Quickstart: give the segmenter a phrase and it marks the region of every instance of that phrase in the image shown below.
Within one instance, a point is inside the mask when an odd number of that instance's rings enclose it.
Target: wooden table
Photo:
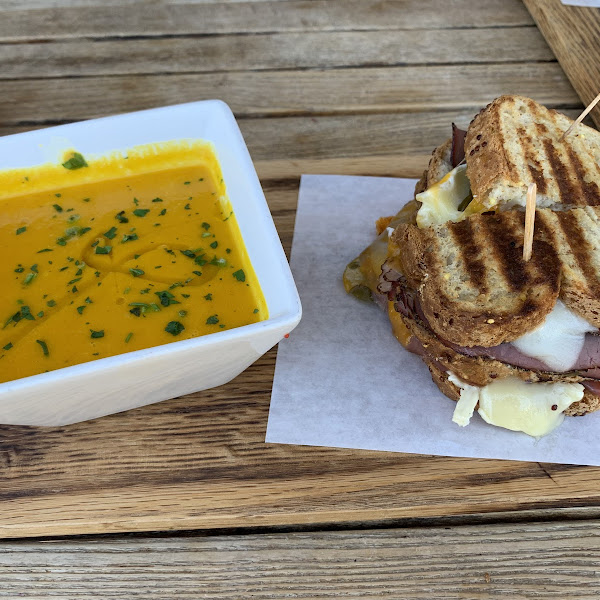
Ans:
[[[263,444],[276,351],[272,351],[230,384],[217,389],[71,427],[46,429],[0,426],[0,598],[398,598],[597,598],[600,593],[600,469],[577,466],[490,461]],[[419,177],[433,148],[448,137],[451,120],[465,126],[479,108],[501,93],[522,93],[575,117],[583,105],[524,5],[517,0],[277,0],[0,0],[0,135],[138,109],[214,97],[225,99],[235,112],[256,165],[286,251],[291,245],[300,173],[331,173]],[[574,57],[568,41],[594,40],[596,11],[568,9],[583,17],[561,37],[551,25],[562,22],[560,0],[527,1],[564,66]],[[567,69],[581,96],[587,99],[586,77]]]

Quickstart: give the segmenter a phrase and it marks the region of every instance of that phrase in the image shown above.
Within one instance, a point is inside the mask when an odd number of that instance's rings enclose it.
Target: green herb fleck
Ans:
[[[38,251],[36,252],[38,253],[42,253],[49,252],[53,251],[53,250],[49,248],[44,248],[46,249],[42,249]]]
[[[181,303],[174,299],[174,295],[167,291],[154,292],[159,298],[161,305],[166,307],[172,304],[177,304]]]
[[[253,314],[255,314],[259,312],[259,309],[257,308],[255,308],[253,312]]]
[[[246,279],[244,271],[241,269],[232,274],[234,278],[241,282],[245,282]]]
[[[138,209],[140,208],[133,210],[133,214],[138,217],[145,217],[150,211],[150,209]]]
[[[92,301],[90,297],[86,297],[85,302],[89,304],[93,302]]]
[[[210,229],[210,224],[206,222],[203,222],[201,226],[206,230]]]
[[[208,294],[204,296],[204,299],[208,301],[212,301],[212,295],[213,294],[209,293]]]
[[[159,212],[159,216],[164,216],[166,214],[167,210],[168,209],[163,209]]]
[[[211,237],[212,234],[208,232],[205,232],[201,234],[201,237],[204,238]]]
[[[59,193],[55,193],[55,197],[60,198],[62,195]]]
[[[184,208],[186,210],[190,210],[191,208],[190,204],[189,203],[185,205]]]
[[[70,170],[75,170],[83,167],[87,167],[88,165],[85,159],[80,153],[74,152],[71,158],[62,164],[63,167]]]
[[[185,317],[187,315],[187,311],[185,310],[181,310],[177,312],[180,317]]]
[[[121,223],[127,223],[129,222],[128,218],[123,215],[125,215],[125,211],[121,211],[115,215],[115,218]]]
[[[41,318],[42,317],[44,316],[44,311],[40,311],[37,313],[37,317]]]
[[[104,336],[104,330],[95,331],[90,329],[91,335],[90,337],[93,339],[103,338]]]
[[[19,235],[25,232],[27,228],[25,226],[18,228],[16,231],[16,235]]]
[[[95,247],[95,254],[104,255],[106,255],[110,253],[112,249],[112,246],[99,246],[99,245]]]
[[[219,320],[217,315],[212,315],[206,320],[206,324],[211,325],[216,324],[220,321]]]
[[[117,231],[117,228],[113,226],[106,232],[103,235],[109,239],[113,239],[116,235]]]
[[[47,301],[47,306],[50,307],[54,307],[56,305],[56,301],[54,300],[51,300]]]
[[[192,273],[198,276],[202,276],[202,272],[200,271],[195,270],[193,271],[192,272]]]
[[[71,214],[68,218],[68,222],[71,223],[77,222],[80,219],[80,215],[76,214],[72,215]]]
[[[37,343],[41,346],[42,350],[44,356],[49,356],[49,352],[48,347],[45,341],[41,340],[36,340],[36,344]]]
[[[145,271],[141,270],[143,269],[130,268],[129,270],[131,274],[135,277],[138,277],[145,274]]]
[[[125,343],[129,343],[133,335],[133,332],[130,332],[125,338]]]
[[[196,255],[193,251],[189,250],[182,250],[179,252],[185,256],[193,259],[197,256]]]
[[[121,243],[125,243],[129,241],[137,240],[139,238],[138,237],[137,233],[133,233],[131,234],[124,234],[122,239],[121,242]]]
[[[219,242],[215,241],[210,244],[210,246],[211,248],[216,249],[218,247],[218,243]]]
[[[86,202],[90,202],[90,198],[88,196],[87,198],[83,198],[82,201],[88,203]]]
[[[133,201],[136,206],[140,205],[139,204],[139,200],[136,198],[134,198]]]
[[[67,285],[72,285],[76,283],[82,279],[81,277],[76,277],[68,282]]]
[[[210,262],[211,265],[213,265],[221,267],[225,266],[227,263],[226,259],[222,258],[218,258],[215,256]]]
[[[161,198],[157,197],[153,199],[152,202],[155,203],[159,202],[163,202],[163,200]]]
[[[35,272],[31,272],[29,273],[28,273],[24,280],[24,285],[29,285],[37,275]]]
[[[13,346],[13,344],[9,342],[9,343],[4,346],[3,349],[6,350],[10,350]]]
[[[81,305],[83,306],[78,306],[76,310],[81,316],[83,312],[86,307],[85,305]]]
[[[185,328],[180,322],[176,321],[170,321],[165,328],[165,331],[173,335],[174,336],[179,335]]]
[[[23,267],[19,267],[15,269],[14,270],[15,273],[20,273],[24,272],[24,268]]]
[[[58,213],[63,212],[63,208],[59,205],[57,204],[53,204],[53,207]]]

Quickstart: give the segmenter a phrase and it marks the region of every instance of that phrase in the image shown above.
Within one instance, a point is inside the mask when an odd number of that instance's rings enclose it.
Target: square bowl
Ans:
[[[210,100],[153,109],[70,124],[0,138],[0,169],[35,166],[50,160],[55,162],[63,151],[75,148],[84,155],[100,155],[141,145],[182,139],[201,139],[212,143],[222,172],[227,191],[247,252],[256,274],[268,307],[269,319],[245,326],[84,363],[0,384],[0,423],[39,426],[65,425],[119,412],[224,384],[239,374],[277,343],[299,323],[301,316],[301,305],[293,278],[247,148],[231,110],[223,101]]]

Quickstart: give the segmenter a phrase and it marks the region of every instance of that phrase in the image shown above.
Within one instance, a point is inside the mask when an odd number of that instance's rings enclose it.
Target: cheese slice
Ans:
[[[416,217],[417,223],[420,228],[444,223],[448,221],[459,221],[465,218],[465,212],[457,209],[470,192],[470,183],[466,175],[466,164],[456,167],[435,184],[423,192],[417,195],[416,199],[422,203]]]
[[[483,387],[469,385],[451,373],[448,379],[460,389],[460,398],[455,409],[452,421],[464,427],[468,424],[476,406],[481,417],[489,424],[515,431],[520,431],[537,438],[547,435],[562,423],[565,410],[572,404],[582,399],[585,390],[581,384],[557,382],[553,383],[528,383],[514,377],[501,379]]]
[[[568,371],[574,367],[583,348],[585,340],[585,334],[589,332],[598,332],[597,328],[589,323],[582,317],[569,310],[561,301],[557,300],[555,307],[547,316],[544,322],[534,330],[511,342],[521,353],[539,360],[548,366],[549,370],[560,372]]]

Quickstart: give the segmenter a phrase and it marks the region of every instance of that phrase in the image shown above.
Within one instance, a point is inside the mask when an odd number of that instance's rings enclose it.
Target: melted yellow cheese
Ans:
[[[131,149],[126,155],[116,154],[92,160],[87,156],[87,166],[71,170],[59,164],[0,172],[0,328],[0,383],[84,362],[242,326],[268,318],[266,304],[225,191],[220,169],[211,146],[203,142],[173,142]]]

